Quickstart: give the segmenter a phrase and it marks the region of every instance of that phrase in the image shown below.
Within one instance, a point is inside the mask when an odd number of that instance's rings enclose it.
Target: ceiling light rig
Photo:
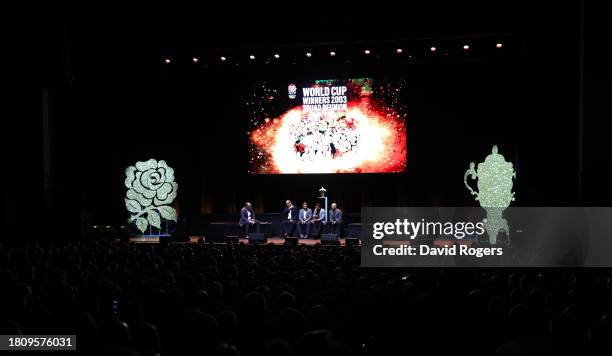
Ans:
[[[452,39],[401,40],[388,42],[383,41],[379,42],[347,43],[341,45],[346,47],[342,53],[342,61],[348,63],[356,62],[360,56],[371,57],[384,60],[404,60],[411,61],[415,59],[413,53],[419,53],[419,48],[424,48],[431,55],[430,59],[441,57],[465,61],[466,56],[460,56],[461,53],[470,54],[470,59],[475,59],[476,54],[480,59],[488,57],[495,58],[501,58],[495,53],[504,53],[499,50],[506,47],[505,37],[494,37],[486,35],[462,38],[456,46],[458,50],[452,50],[453,45],[444,42]],[[305,46],[287,47],[286,53],[280,48],[270,48],[261,50],[270,52],[261,59],[260,48],[231,49],[228,53],[200,53],[196,55],[191,54],[184,58],[177,54],[164,55],[159,59],[162,65],[182,65],[191,64],[196,68],[211,67],[231,62],[232,66],[249,63],[256,64],[287,63],[285,64],[316,63],[312,60],[316,53],[327,53],[322,59],[336,60],[339,56],[338,44],[329,45],[321,44],[313,47],[312,45]],[[324,61],[316,60],[317,64],[325,65]],[[303,61],[297,60],[302,55]],[[421,59],[427,60],[427,56]]]

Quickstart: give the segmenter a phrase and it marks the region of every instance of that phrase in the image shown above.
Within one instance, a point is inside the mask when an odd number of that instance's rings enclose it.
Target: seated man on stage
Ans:
[[[260,232],[260,228],[259,221],[255,219],[255,214],[253,210],[250,202],[246,202],[244,206],[240,212],[240,216],[239,225],[244,232],[247,237],[254,229],[258,233]]]
[[[297,227],[299,238],[306,238],[310,235],[311,223],[312,214],[312,210],[308,208],[307,202],[303,202],[302,207],[299,212],[299,219],[297,223]],[[305,234],[304,232],[305,229]]]
[[[283,232],[285,237],[291,236],[295,227],[296,223],[298,219],[298,211],[297,207],[293,206],[291,200],[286,200],[286,206],[283,211],[282,215],[283,220],[281,224],[281,229]]]
[[[312,224],[311,231],[313,236],[320,237],[321,232],[323,228],[327,223],[327,218],[326,209],[322,208],[320,203],[316,203],[313,211],[311,220]]]
[[[332,203],[331,205],[331,209],[329,213],[329,225],[331,228],[331,233],[336,234],[339,238],[342,231],[342,221],[343,215],[342,211],[338,208],[336,203]]]

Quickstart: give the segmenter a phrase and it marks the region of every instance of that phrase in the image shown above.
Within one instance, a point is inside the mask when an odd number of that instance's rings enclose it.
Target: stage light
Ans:
[[[226,62],[227,58],[223,56],[222,57],[221,55],[220,60],[224,62],[225,60]]]
[[[372,52],[370,50],[366,49],[365,51],[364,49],[364,54],[368,55]]]
[[[280,55],[276,53],[272,56],[276,59],[279,59],[280,57]]]
[[[470,49],[470,46],[466,44],[466,45],[463,46],[463,49],[466,51]]]
[[[309,58],[312,57],[312,53],[308,52],[307,53],[306,51],[305,56]]]
[[[504,45],[500,42],[499,42],[497,43],[496,44],[496,48],[502,48],[503,46]]]
[[[430,49],[431,52],[434,52],[438,49],[434,46],[432,46]]]
[[[329,55],[330,53],[330,56],[334,57],[336,54],[334,51],[330,51]]]
[[[248,56],[250,57],[249,58],[252,60],[256,59],[254,58],[256,57],[252,54]]]
[[[196,57],[193,57],[192,60],[193,63],[198,63],[199,61],[200,60]]]
[[[172,62],[170,58],[165,58],[164,61],[164,63],[169,64]]]
[[[397,48],[396,51],[396,53],[400,54],[404,51],[400,48]]]

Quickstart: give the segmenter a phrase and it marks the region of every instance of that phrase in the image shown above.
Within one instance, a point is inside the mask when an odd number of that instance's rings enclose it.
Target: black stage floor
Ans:
[[[139,236],[137,237],[131,237],[129,241],[136,243],[153,243],[155,244],[160,242],[160,238],[156,236]],[[315,245],[321,242],[319,239],[312,239],[308,238],[306,239],[297,239],[298,245]],[[269,244],[278,245],[282,245],[285,243],[285,239],[282,237],[268,237],[266,243]],[[202,243],[203,236],[190,236],[189,241],[183,242],[193,244]],[[247,238],[238,238],[238,243],[243,243],[248,244],[249,242]],[[340,245],[346,245],[346,238],[339,238]]]

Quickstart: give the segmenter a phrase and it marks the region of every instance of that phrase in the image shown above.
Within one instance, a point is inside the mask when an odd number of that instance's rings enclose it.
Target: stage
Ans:
[[[144,244],[151,243],[155,244],[160,243],[160,236],[137,236],[135,237],[130,237],[129,241],[135,243]],[[306,239],[297,239],[298,245],[313,246],[322,242],[318,239],[314,239],[308,238]],[[191,244],[206,243],[205,236],[190,236],[188,241],[185,241],[181,243]],[[237,238],[237,243],[249,244],[248,238],[239,238],[235,236],[228,236],[227,242],[213,242],[216,244],[220,244],[231,243],[232,239],[235,242]],[[281,237],[268,237],[266,244],[279,245],[283,245],[285,242],[285,238]],[[346,237],[338,239],[340,245],[346,245]],[[356,239],[354,240],[358,241],[360,240]]]
[[[189,240],[175,243],[193,244],[212,243],[217,244],[238,243],[249,244],[249,239],[235,236],[227,236],[226,241],[225,242],[217,240],[213,242],[207,242],[204,236],[190,236]],[[464,239],[460,240],[442,239],[436,239],[429,242],[431,245],[437,247],[450,246],[455,244],[472,246],[477,243],[477,239]],[[160,236],[136,236],[128,238],[131,243],[145,244],[156,244],[160,243]],[[322,243],[319,239],[306,238],[308,239],[297,239],[298,245],[311,246]],[[264,244],[281,245],[285,244],[285,238],[281,237],[269,237]],[[384,246],[399,246],[405,244],[412,244],[408,241],[385,241]],[[338,241],[340,246],[345,246],[347,238],[339,238]],[[355,243],[361,245],[361,241],[357,238],[348,237],[349,240],[355,241]]]

